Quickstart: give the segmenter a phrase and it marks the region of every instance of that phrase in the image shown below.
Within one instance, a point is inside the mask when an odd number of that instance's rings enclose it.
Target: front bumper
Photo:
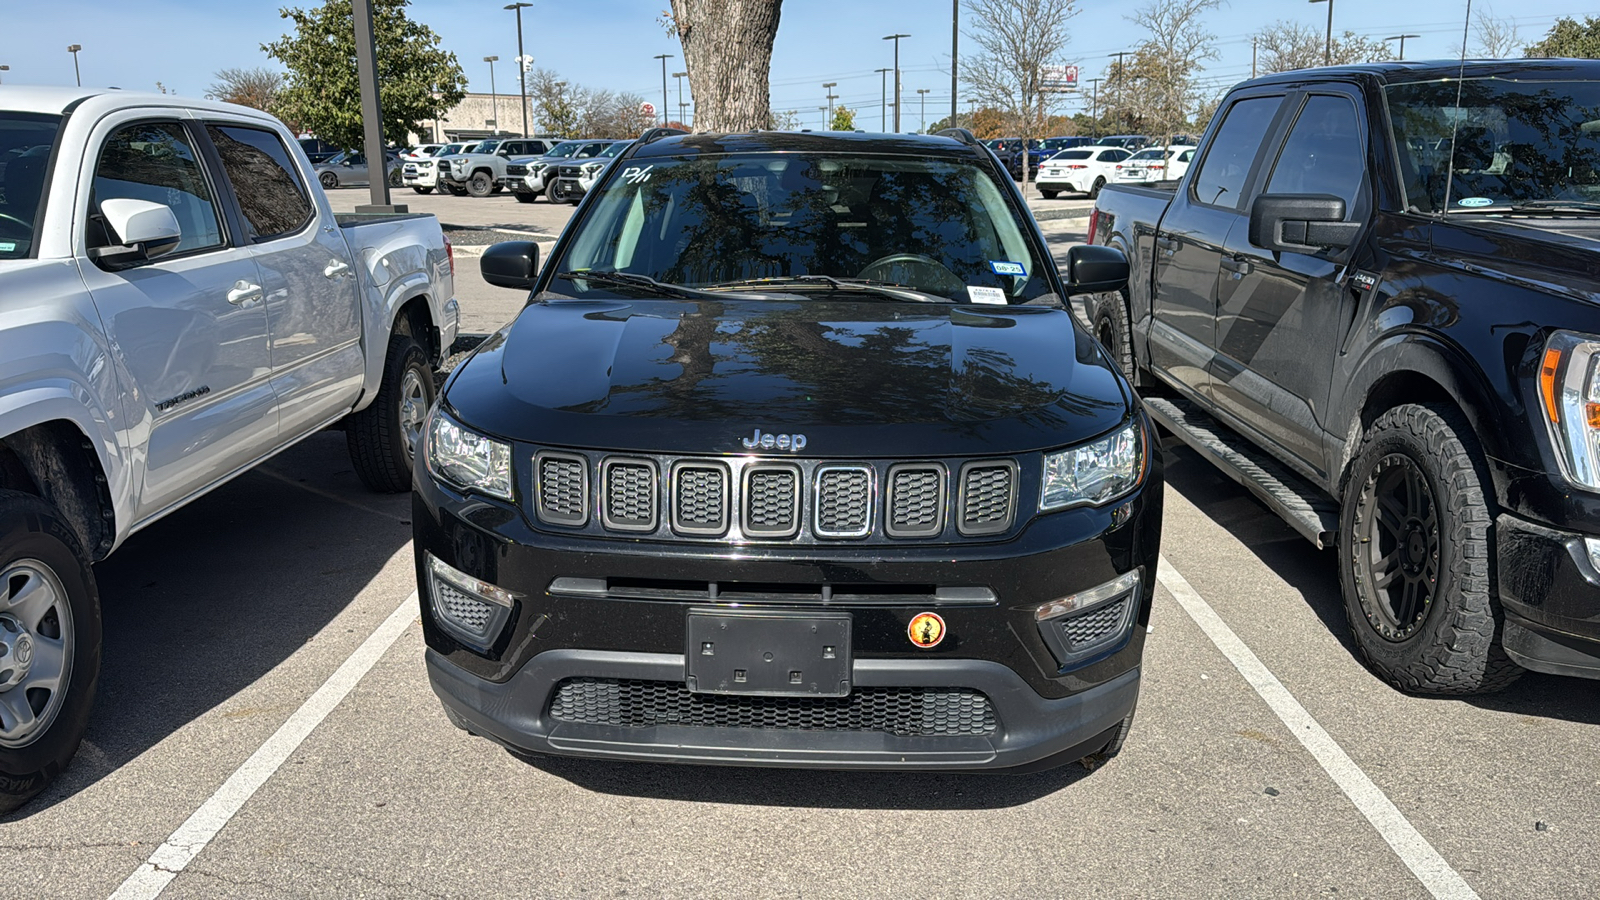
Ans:
[[[593,180],[587,180],[576,178],[562,177],[557,179],[551,190],[552,197],[559,197],[562,201],[569,202],[579,201],[585,196],[593,184]]]
[[[403,170],[402,181],[403,185],[409,187],[437,187],[437,170],[432,166],[425,168],[418,168],[415,172]]]
[[[1585,535],[1551,528],[1504,512],[1496,520],[1498,588],[1506,616],[1503,646],[1514,661],[1526,668],[1545,673],[1600,679],[1600,571],[1590,554]]]

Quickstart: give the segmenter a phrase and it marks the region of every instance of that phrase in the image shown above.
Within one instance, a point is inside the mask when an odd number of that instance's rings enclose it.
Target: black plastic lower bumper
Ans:
[[[1042,698],[1005,665],[981,660],[857,660],[852,670],[855,687],[964,687],[983,692],[994,706],[999,726],[992,734],[927,737],[864,731],[828,731],[695,727],[665,724],[641,727],[564,722],[551,715],[550,697],[559,683],[569,678],[605,678],[668,682],[684,680],[684,660],[681,655],[552,649],[535,657],[506,683],[495,683],[469,675],[430,649],[426,657],[431,684],[441,700],[477,733],[519,751],[584,757],[727,765],[873,769],[1013,769],[1071,761],[1103,748],[1124,718],[1132,713],[1138,695],[1140,671],[1136,668],[1093,689],[1059,699]]]
[[[1514,661],[1527,668],[1544,673],[1600,679],[1600,574],[1589,554],[1584,535],[1551,528],[1504,513],[1496,520],[1499,593],[1507,615],[1503,645]]]

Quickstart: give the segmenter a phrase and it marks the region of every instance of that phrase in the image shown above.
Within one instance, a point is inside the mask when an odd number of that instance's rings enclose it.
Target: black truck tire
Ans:
[[[1498,691],[1513,682],[1523,671],[1505,653],[1500,642],[1503,618],[1491,572],[1493,505],[1479,444],[1463,414],[1446,404],[1404,404],[1381,414],[1364,434],[1342,492],[1338,548],[1340,584],[1349,625],[1367,663],[1393,686],[1416,693],[1466,695]]]
[[[1088,194],[1090,199],[1097,199],[1106,183],[1106,179],[1102,176],[1096,178]]]
[[[490,196],[493,192],[494,186],[494,180],[488,172],[480,170],[473,173],[468,179],[466,185],[466,192],[476,198],[482,198]]]
[[[397,188],[403,186],[403,174],[401,170],[397,168],[389,171],[387,178],[389,186]]]
[[[1052,200],[1056,198],[1059,192],[1055,190],[1050,190],[1040,189],[1040,193],[1043,198],[1047,200]]]
[[[431,194],[434,189],[433,187],[423,186],[413,186],[413,190],[418,194],[423,195]]]
[[[533,203],[537,199],[537,195],[531,193],[521,192],[514,192],[513,195],[518,202],[523,203]]]
[[[1127,299],[1121,291],[1094,294],[1087,309],[1092,332],[1105,348],[1113,362],[1131,383],[1136,377],[1130,338],[1129,308]]]
[[[376,492],[397,493],[411,489],[414,453],[422,444],[421,428],[436,393],[434,376],[426,354],[411,334],[397,332],[390,338],[383,377],[377,396],[370,406],[350,415],[346,426],[347,446],[354,469],[366,487]]]
[[[6,687],[0,698],[0,814],[11,812],[41,792],[65,769],[80,745],[90,714],[100,673],[102,624],[97,588],[92,569],[74,531],[48,502],[29,494],[0,489],[0,643],[6,647],[0,658]],[[20,701],[32,715],[32,726],[15,716]],[[58,677],[55,689],[36,685],[49,682],[52,670]],[[46,641],[54,652],[46,654]]]

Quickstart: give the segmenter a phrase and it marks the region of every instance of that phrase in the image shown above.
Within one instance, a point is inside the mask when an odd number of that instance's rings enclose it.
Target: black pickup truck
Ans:
[[[1528,670],[1600,678],[1600,226],[1600,63],[1564,60],[1365,64],[1286,73],[1245,82],[1229,93],[1200,146],[1200,160],[1181,181],[1158,188],[1108,187],[1091,219],[1091,242],[1120,247],[1132,260],[1129,286],[1089,304],[1094,330],[1144,392],[1152,417],[1248,488],[1318,546],[1334,548],[1349,625],[1369,664],[1394,685],[1417,692],[1468,693],[1496,690]]]

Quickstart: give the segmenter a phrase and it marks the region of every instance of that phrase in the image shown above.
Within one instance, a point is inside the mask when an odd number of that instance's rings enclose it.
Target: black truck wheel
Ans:
[[[1134,381],[1136,375],[1131,347],[1127,297],[1120,291],[1093,295],[1087,310],[1093,334],[1099,340],[1119,369],[1130,382]]]
[[[390,170],[387,178],[389,186],[397,188],[403,186],[403,173],[399,168]]]
[[[93,572],[74,532],[51,505],[32,495],[0,489],[0,813],[10,812],[37,795],[63,771],[77,750],[85,730],[96,691],[101,659],[101,624],[99,600]]]
[[[415,451],[422,445],[422,427],[435,395],[435,381],[427,356],[413,336],[407,333],[396,333],[390,339],[381,386],[372,404],[349,417],[346,429],[348,451],[355,470],[363,483],[374,492],[395,493],[409,490],[412,484],[412,465]]]
[[[325,189],[330,190],[337,188],[340,184],[337,175],[332,172],[325,172],[319,174],[319,181]]]
[[[1370,666],[1394,686],[1417,693],[1465,695],[1492,692],[1511,684],[1523,671],[1506,656],[1500,642],[1503,618],[1491,574],[1493,508],[1478,442],[1465,418],[1450,406],[1406,404],[1382,413],[1363,437],[1340,499],[1339,572],[1347,617],[1357,643]]]
[[[537,199],[537,195],[531,193],[521,192],[514,192],[513,195],[518,202],[523,203],[533,203]]]
[[[423,186],[413,186],[413,190],[418,194],[423,195],[430,194],[434,189],[433,187]]]
[[[1090,199],[1097,199],[1107,180],[1103,177],[1097,177],[1092,186],[1088,194]]]
[[[1040,189],[1040,193],[1043,198],[1051,201],[1057,197],[1059,192],[1054,190],[1050,190]]]
[[[492,195],[494,186],[493,179],[489,173],[481,170],[472,174],[467,181],[466,188],[467,193],[476,198],[483,198]]]

